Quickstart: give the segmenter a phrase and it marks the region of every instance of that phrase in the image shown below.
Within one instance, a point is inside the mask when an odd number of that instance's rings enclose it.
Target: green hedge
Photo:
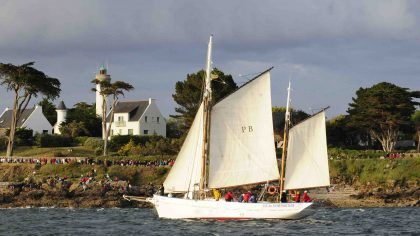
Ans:
[[[350,159],[369,159],[373,158],[376,159],[382,156],[385,156],[386,154],[384,151],[380,150],[355,150],[349,149],[333,148],[329,148],[328,150],[328,154],[330,158],[335,160]]]
[[[15,137],[15,144],[18,146],[32,146],[34,143],[33,130],[29,129],[20,129],[20,128],[16,130]]]
[[[44,134],[36,136],[36,142],[38,146],[43,147],[69,147],[74,146],[74,142],[75,143],[72,137],[68,136]]]
[[[7,143],[8,139],[5,137],[0,137],[0,150],[5,150],[7,147]]]
[[[81,145],[83,146],[86,141],[89,137],[87,136],[77,136],[79,137],[74,137],[74,140],[77,145]]]
[[[146,135],[142,136],[134,135],[115,135],[117,136],[112,136],[109,146],[110,150],[114,151],[118,151],[122,147],[128,143],[132,140],[135,146],[136,145],[143,145],[141,146],[147,145],[145,144],[149,142],[153,143],[166,138],[156,135],[150,135],[152,136]]]
[[[103,140],[100,138],[94,137],[90,137],[86,139],[83,145],[90,148],[95,149],[102,149],[103,147]]]

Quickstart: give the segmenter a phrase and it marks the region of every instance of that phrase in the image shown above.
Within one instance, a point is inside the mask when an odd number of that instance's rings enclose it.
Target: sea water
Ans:
[[[14,208],[12,209],[0,209],[0,235],[120,235],[246,235],[319,235],[323,234],[334,235],[341,234],[364,235],[368,234],[379,235],[396,235],[400,234],[411,235],[420,235],[420,208],[350,208],[346,209],[334,208],[318,208],[312,216],[299,220],[258,220],[236,221],[194,220],[170,220],[157,218],[153,209],[87,209],[51,208]]]

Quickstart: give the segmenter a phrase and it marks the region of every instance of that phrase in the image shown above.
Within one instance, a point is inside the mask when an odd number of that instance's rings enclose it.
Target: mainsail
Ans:
[[[201,104],[196,115],[192,125],[178,155],[175,163],[167,177],[164,183],[165,192],[169,193],[174,192],[190,192],[194,191],[194,186],[200,182],[200,178],[202,165],[202,157],[201,159],[202,151],[203,129],[203,104]]]
[[[238,90],[215,105],[213,107],[211,112],[209,166],[208,188],[219,188],[250,184],[279,179],[279,174],[275,152],[271,105],[270,73],[267,71],[243,86]]]
[[[303,189],[330,185],[326,137],[325,116],[325,112],[323,111],[291,128],[289,132],[289,141],[287,151],[287,156],[285,182],[285,189]]]

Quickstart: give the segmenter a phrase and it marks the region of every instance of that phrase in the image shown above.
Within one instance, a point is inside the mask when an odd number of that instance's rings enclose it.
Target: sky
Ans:
[[[292,84],[292,106],[311,114],[326,106],[331,106],[327,114],[328,118],[345,113],[357,89],[385,81],[413,90],[420,90],[420,1],[364,0],[326,0],[260,1],[236,0],[227,1],[219,0],[200,1],[168,0],[139,1],[85,0],[60,1],[52,0],[0,0],[0,62],[19,65],[32,61],[36,62],[35,67],[52,77],[60,79],[62,92],[55,104],[63,99],[68,108],[79,102],[93,103],[95,99],[91,82],[100,65],[106,65],[113,81],[123,80],[136,87],[121,100],[144,100],[154,97],[164,117],[175,113],[176,104],[172,98],[176,82],[185,79],[187,74],[204,68],[209,35],[213,34],[213,66],[232,76],[237,84],[241,85],[257,74],[272,66],[271,81],[273,106],[285,106],[289,77]],[[0,87],[0,110],[12,106],[12,94]]]

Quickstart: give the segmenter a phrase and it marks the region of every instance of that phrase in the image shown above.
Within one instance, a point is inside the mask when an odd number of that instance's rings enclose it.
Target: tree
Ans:
[[[285,117],[286,107],[272,107],[274,132],[278,134],[282,135],[284,131],[284,127]],[[296,110],[292,108],[293,109],[290,109],[291,116],[290,117],[292,126],[293,125],[294,125],[311,116],[305,112],[301,110]]]
[[[38,103],[42,108],[43,113],[44,115],[50,123],[50,124],[54,125],[56,123],[57,119],[56,107],[49,99],[45,98],[43,98],[43,100]]]
[[[89,131],[86,127],[83,121],[78,122],[78,121],[73,120],[73,121],[64,123],[60,127],[60,131],[62,135],[68,135],[66,136],[76,137],[89,134]]]
[[[116,102],[117,103],[120,95],[124,96],[124,91],[130,91],[135,88],[130,84],[123,81],[117,81],[112,83],[108,80],[100,80],[96,79],[91,82],[100,85],[100,89],[99,93],[102,98],[102,131],[104,142],[103,156],[107,156],[107,150],[108,138],[110,134],[111,126],[113,121]],[[107,99],[108,95],[112,97],[110,118],[109,120],[109,124],[107,127],[107,120],[106,113],[108,105],[107,103]],[[92,91],[96,92],[96,88],[93,88]]]
[[[69,109],[67,115],[66,122],[63,123],[61,127],[66,126],[73,122],[77,122],[79,125],[83,125],[84,128],[80,127],[78,136],[92,136],[97,137],[101,136],[101,120],[96,114],[96,108],[95,104],[88,104],[84,102],[79,102],[74,105],[73,108]]]
[[[355,130],[349,129],[347,125],[348,121],[348,115],[339,115],[327,121],[326,124],[327,142],[329,146],[342,147],[352,147],[357,146],[360,140],[365,141],[366,136],[362,136]]]
[[[13,155],[14,138],[15,136],[17,122],[22,113],[26,108],[31,99],[41,94],[48,99],[54,99],[59,96],[61,90],[60,87],[60,82],[58,79],[49,77],[41,71],[38,70],[33,67],[34,62],[30,62],[25,64],[17,66],[12,64],[6,64],[0,63],[0,84],[6,87],[7,91],[12,91],[14,94],[12,118],[9,137],[8,138],[7,156],[9,157]]]
[[[180,114],[180,115],[172,117],[180,117],[184,119],[184,124],[183,131],[188,130],[192,123],[194,119],[196,113],[200,105],[202,99],[202,95],[204,83],[203,83],[205,76],[205,71],[201,70],[196,73],[188,74],[186,80],[182,81],[178,81],[175,86],[175,92],[172,96],[174,100],[178,105],[175,109],[176,112]],[[226,75],[221,71],[215,68],[214,68],[212,72],[212,76],[219,78],[212,81],[213,99],[213,103],[217,102],[222,98],[228,95],[237,89],[237,86],[233,79],[231,75]]]
[[[412,115],[411,120],[414,124],[415,125],[417,140],[417,152],[420,152],[420,110],[418,110]]]
[[[167,120],[166,125],[166,137],[169,138],[174,138],[178,139],[181,138],[182,134],[182,129],[181,127],[182,125],[179,118],[175,118],[171,117]]]
[[[356,93],[356,98],[352,98],[353,102],[349,104],[349,107],[347,111],[349,115],[349,127],[361,130],[367,133],[373,138],[380,142],[384,151],[389,152],[393,150],[397,136],[399,131],[410,125],[410,118],[415,110],[415,106],[420,104],[412,100],[418,96],[418,92],[411,92],[406,88],[402,88],[396,85],[387,82],[383,82],[373,86],[370,88],[360,88]]]

